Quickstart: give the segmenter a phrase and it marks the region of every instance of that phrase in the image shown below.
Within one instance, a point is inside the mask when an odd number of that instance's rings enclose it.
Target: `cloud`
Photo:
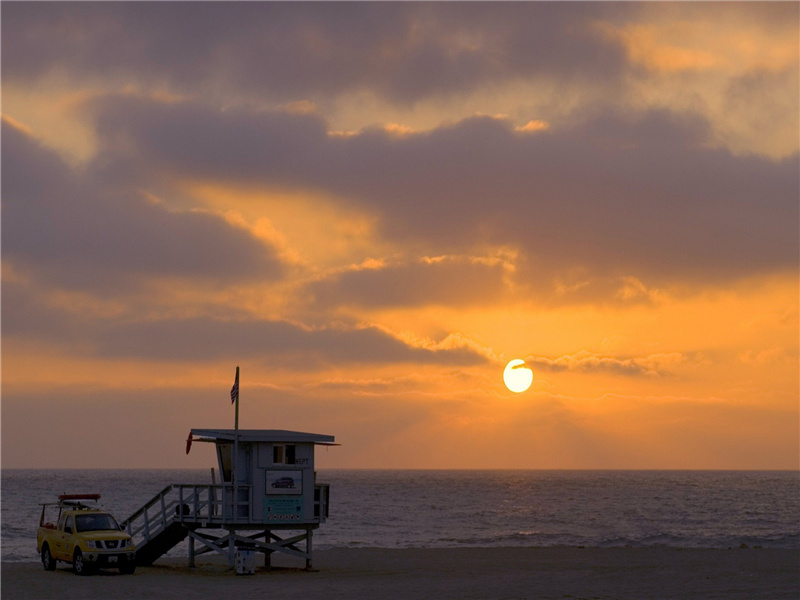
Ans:
[[[94,171],[79,172],[70,168],[53,152],[44,147],[28,134],[4,120],[2,164],[3,170],[3,260],[44,277],[57,286],[109,293],[138,286],[148,278],[182,278],[231,282],[256,279],[273,280],[282,276],[284,271],[275,249],[255,238],[245,229],[233,227],[221,217],[207,212],[170,210],[147,200],[140,188],[110,183]]]
[[[624,358],[624,359],[596,354],[584,350],[572,355],[564,355],[554,359],[543,357],[529,356],[524,360],[530,368],[553,372],[610,373],[619,375],[635,377],[644,376],[664,376],[669,374],[669,369],[678,366],[687,362],[687,357],[681,353],[662,353],[649,355],[644,357]]]
[[[160,103],[136,98],[107,97],[93,106],[102,140],[124,140],[128,152],[117,158],[112,145],[105,152],[106,163],[138,161],[145,172],[231,181],[244,180],[254,185],[319,190],[356,209],[379,216],[379,234],[398,243],[413,244],[424,254],[467,252],[477,245],[510,247],[520,250],[518,276],[533,289],[553,289],[566,278],[610,278],[619,282],[613,294],[633,277],[647,287],[683,282],[709,284],[796,267],[798,253],[797,218],[798,164],[796,158],[774,161],[754,156],[738,156],[707,146],[711,136],[707,121],[696,115],[671,113],[665,110],[623,113],[601,106],[568,125],[529,134],[517,132],[510,122],[479,116],[421,133],[394,136],[373,128],[349,137],[329,136],[321,116],[231,110],[223,113],[198,103]],[[354,286],[367,274],[351,274]]]

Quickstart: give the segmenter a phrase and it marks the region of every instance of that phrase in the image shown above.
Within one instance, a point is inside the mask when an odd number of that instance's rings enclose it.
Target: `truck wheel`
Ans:
[[[90,574],[90,568],[85,562],[82,553],[80,549],[76,549],[73,559],[73,567],[76,574],[82,576]]]
[[[56,569],[56,561],[53,557],[47,544],[44,544],[42,548],[41,555],[41,559],[43,567],[47,571],[52,571]]]

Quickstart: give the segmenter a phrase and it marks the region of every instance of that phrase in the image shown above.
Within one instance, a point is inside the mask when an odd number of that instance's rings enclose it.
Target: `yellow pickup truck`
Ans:
[[[100,494],[65,495],[58,496],[58,502],[43,504],[40,524],[37,533],[37,551],[40,555],[44,569],[50,571],[55,570],[58,560],[71,564],[78,575],[87,575],[99,568],[118,568],[122,574],[133,574],[136,566],[135,548],[130,536],[122,530],[111,514],[85,502],[91,500],[98,502]],[[46,511],[54,507],[58,509],[56,524],[46,521]]]

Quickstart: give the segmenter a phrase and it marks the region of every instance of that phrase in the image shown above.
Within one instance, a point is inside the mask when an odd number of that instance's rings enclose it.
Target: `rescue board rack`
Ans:
[[[101,496],[100,494],[60,494],[57,502],[43,503],[39,504],[43,506],[54,506],[52,505],[76,507],[94,508],[94,506],[83,504],[80,500],[92,500],[96,503],[100,500]]]
[[[58,515],[56,520],[60,520],[61,514],[64,508],[83,510],[92,510],[98,508],[97,502],[101,499],[101,494],[65,494],[58,495],[58,502],[40,503],[42,507],[42,511],[40,519],[40,527],[54,528],[55,526],[51,523],[45,523],[45,511],[48,506],[54,506],[58,507]],[[84,504],[83,500],[93,500],[95,505]]]
[[[83,509],[92,509],[96,508],[101,496],[100,494],[62,494],[58,496],[58,503],[60,506]],[[86,504],[81,500],[93,500],[96,505],[90,505]]]

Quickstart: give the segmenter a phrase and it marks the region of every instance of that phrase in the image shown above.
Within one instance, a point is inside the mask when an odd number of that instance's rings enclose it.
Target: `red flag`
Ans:
[[[193,437],[191,431],[190,432],[186,442],[186,454],[188,455],[190,451],[193,439]]]
[[[239,390],[239,367],[237,367],[234,385],[231,390],[231,403],[235,403],[238,398]]]

